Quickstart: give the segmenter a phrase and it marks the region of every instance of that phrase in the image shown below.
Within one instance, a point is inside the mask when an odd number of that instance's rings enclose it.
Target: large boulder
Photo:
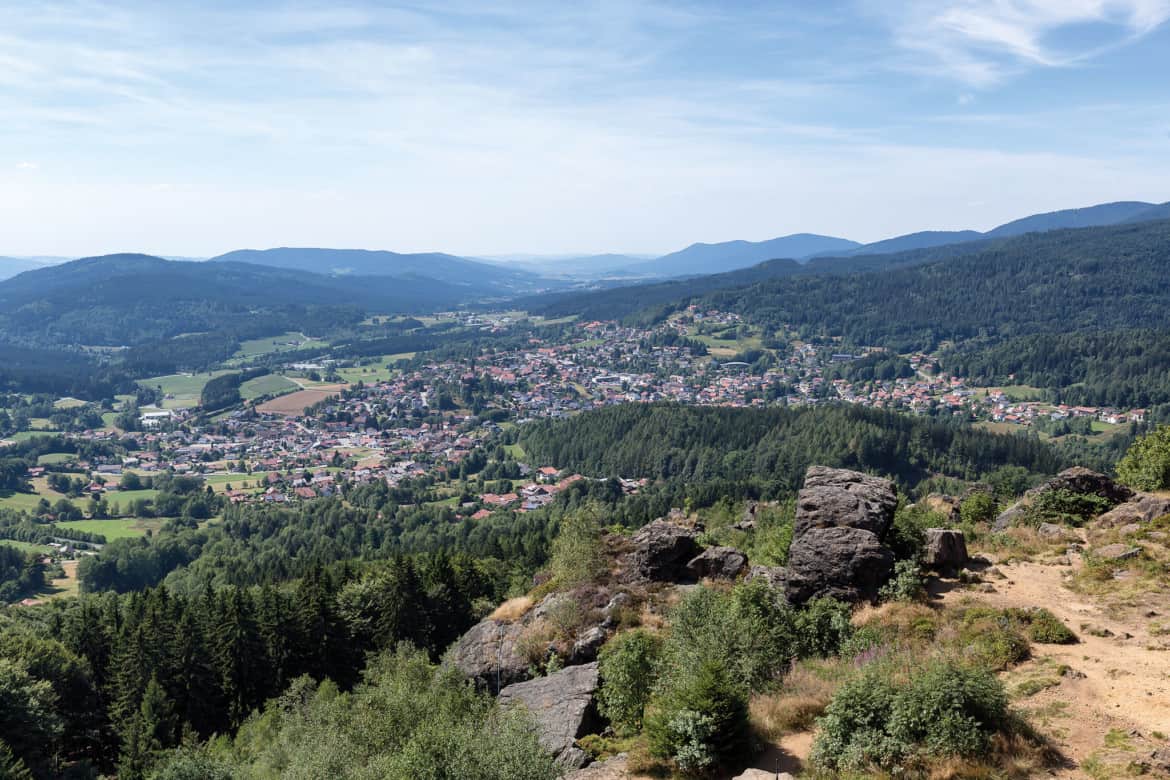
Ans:
[[[1110,528],[1125,526],[1133,523],[1144,524],[1170,513],[1170,499],[1150,494],[1143,493],[1136,495],[1133,499],[1115,507],[1098,518],[1097,526]]]
[[[513,683],[528,679],[530,662],[520,650],[520,640],[528,628],[528,622],[503,622],[488,618],[474,626],[458,639],[448,652],[447,658],[461,673],[494,692]]]
[[[895,559],[893,552],[881,543],[877,535],[863,528],[842,527],[811,528],[795,539],[790,546],[785,585],[786,596],[791,603],[800,604],[814,598],[826,596],[849,602],[876,601],[880,588],[892,577]]]
[[[735,548],[723,546],[715,546],[706,549],[687,563],[686,568],[688,572],[696,578],[726,579],[733,580],[747,568],[747,556]]]
[[[528,710],[535,719],[539,741],[560,763],[572,768],[579,768],[588,763],[588,755],[574,745],[577,739],[596,730],[601,724],[594,703],[594,696],[599,684],[598,664],[591,663],[567,668],[548,676],[510,685],[500,691],[498,701],[503,708],[522,706]]]
[[[968,555],[963,532],[959,530],[931,528],[925,531],[925,547],[923,555],[923,564],[927,568],[948,576],[955,576],[968,562]]]
[[[696,541],[698,529],[660,518],[648,524],[635,533],[631,539],[634,549],[631,555],[633,569],[637,576],[645,580],[670,582],[687,577],[686,566],[700,550]]]
[[[786,597],[796,605],[815,597],[828,596],[848,601],[875,601],[880,588],[893,573],[894,555],[881,541],[892,524],[898,497],[893,482],[853,471],[813,466],[807,472],[804,486],[798,495],[793,541],[790,547],[784,580]]]
[[[1135,495],[1131,489],[1116,482],[1110,477],[1083,467],[1074,467],[1061,472],[1055,477],[1025,493],[1024,497],[998,516],[993,527],[995,531],[1002,531],[1018,523],[1026,516],[1028,508],[1036,497],[1047,492],[1061,490],[1082,495],[1094,495],[1107,500],[1112,506],[1130,501]]]
[[[793,534],[798,537],[806,531],[814,528],[847,527],[867,530],[879,537],[884,537],[892,524],[897,504],[897,494],[893,483],[888,480],[849,470],[815,466],[807,470],[804,486],[798,495]]]

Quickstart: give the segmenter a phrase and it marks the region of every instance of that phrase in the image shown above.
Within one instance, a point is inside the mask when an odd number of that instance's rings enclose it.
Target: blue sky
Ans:
[[[838,2],[492,2],[105,2],[0,3],[0,254],[90,254],[128,250],[206,256],[240,247],[315,245],[465,253],[666,252],[696,241],[759,240],[802,230],[868,241],[919,229],[986,228],[1024,214],[1119,199],[1170,201],[1170,0],[842,0]]]

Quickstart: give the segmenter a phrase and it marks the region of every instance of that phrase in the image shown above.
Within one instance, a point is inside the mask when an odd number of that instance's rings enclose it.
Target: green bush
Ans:
[[[740,759],[748,747],[749,733],[747,698],[738,685],[734,683],[723,664],[718,659],[708,659],[674,677],[674,685],[654,700],[645,724],[651,754],[659,758],[672,760],[679,769],[688,774],[701,773],[718,765]]]
[[[1117,465],[1117,474],[1120,481],[1132,487],[1146,491],[1163,490],[1170,486],[1170,426],[1159,426],[1156,430],[1134,442]]]
[[[960,506],[960,517],[965,524],[984,523],[989,523],[994,520],[997,512],[997,506],[994,498],[990,494],[980,491],[973,493],[964,500]]]
[[[824,717],[818,720],[819,732],[810,759],[814,765],[831,770],[865,770],[875,768],[896,771],[923,759],[976,755],[986,750],[991,735],[1008,724],[1007,696],[1001,683],[991,673],[954,663],[936,662],[924,669],[917,669],[908,675],[898,676],[882,664],[874,664],[842,686],[828,706]]]
[[[1024,626],[1027,637],[1034,642],[1044,644],[1072,644],[1078,641],[1076,635],[1050,611],[1044,608],[1010,610],[1010,614]]]
[[[600,712],[608,719],[619,734],[627,735],[641,730],[644,712],[656,679],[658,659],[661,653],[662,640],[655,635],[643,630],[634,630],[617,636],[602,648],[599,659],[601,685],[598,695]]]
[[[561,519],[559,533],[552,543],[550,569],[554,581],[559,588],[567,589],[593,580],[605,572],[606,564],[601,544],[602,524],[597,510],[592,507],[585,507]]]
[[[1076,493],[1068,490],[1059,489],[1046,491],[1036,496],[1027,508],[1027,522],[1032,525],[1037,525],[1042,522],[1062,523],[1075,526],[1083,525],[1087,521],[1109,510],[1112,505],[1108,499],[1097,495]]]
[[[796,656],[800,658],[836,655],[852,637],[855,630],[851,621],[851,607],[847,604],[827,597],[810,600],[802,609],[793,612],[792,639]]]
[[[890,581],[881,588],[879,595],[883,601],[900,601],[907,602],[921,600],[925,594],[925,581],[921,573],[918,561],[911,559],[896,561],[894,574]]]
[[[1028,658],[1030,651],[1029,641],[1020,631],[1016,622],[1009,615],[993,610],[986,610],[990,615],[984,615],[982,610],[970,610],[960,630],[960,638],[969,661],[982,668],[991,671],[1002,671]]]
[[[925,546],[925,532],[927,528],[949,527],[949,522],[943,515],[924,506],[916,504],[901,506],[897,509],[891,529],[886,541],[898,560],[914,560],[919,558]]]

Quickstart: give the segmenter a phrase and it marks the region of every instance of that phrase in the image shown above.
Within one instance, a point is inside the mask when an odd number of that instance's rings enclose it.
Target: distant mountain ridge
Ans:
[[[802,259],[820,254],[843,253],[861,246],[858,242],[836,237],[805,233],[800,233],[758,242],[739,240],[711,244],[695,243],[684,249],[646,262],[628,266],[625,270],[631,273],[652,276],[682,276],[718,273],[748,267],[767,260],[779,258]]]
[[[402,253],[380,250],[281,247],[264,250],[243,249],[230,252],[211,259],[211,263],[234,262],[328,275],[380,276],[426,278],[447,284],[464,287],[479,287],[491,294],[528,289],[538,286],[538,277],[522,270],[443,253]]]
[[[1080,208],[1061,210],[1027,216],[1004,224],[982,233],[974,230],[954,231],[923,231],[895,237],[864,245],[842,254],[848,256],[891,253],[917,249],[925,249],[986,239],[1015,237],[1034,232],[1090,227],[1102,227],[1170,218],[1170,203],[1158,204],[1136,201],[1121,201]],[[819,256],[831,256],[831,252]]]

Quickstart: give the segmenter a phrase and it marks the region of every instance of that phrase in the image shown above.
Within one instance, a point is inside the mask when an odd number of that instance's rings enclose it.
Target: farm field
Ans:
[[[203,388],[210,379],[230,372],[225,370],[196,374],[177,374],[161,376],[140,380],[139,384],[148,387],[158,387],[166,397],[162,403],[162,408],[166,409],[183,408],[190,408],[198,405]]]
[[[120,518],[116,519],[68,521],[56,524],[61,528],[99,534],[105,536],[108,541],[125,538],[137,538],[143,536],[147,530],[156,531],[162,526],[165,521],[161,519],[147,519]]]
[[[233,360],[246,359],[275,353],[305,349],[325,348],[330,345],[327,341],[311,338],[300,332],[289,332],[278,336],[248,340],[241,343],[240,348],[233,356]]]
[[[727,358],[742,352],[762,348],[762,340],[757,336],[750,336],[746,338],[730,340],[720,339],[710,335],[691,335],[694,339],[706,345],[711,356],[717,358]]]
[[[48,453],[38,457],[38,465],[58,465],[77,458],[76,454],[72,453]]]
[[[45,545],[39,545],[21,541],[11,540],[0,540],[0,546],[8,546],[13,547],[27,553],[28,552],[41,553],[46,552],[50,549]]]
[[[282,415],[291,417],[300,416],[305,408],[335,395],[343,389],[345,385],[324,385],[317,388],[300,390],[263,403],[256,407],[258,412]]]
[[[364,366],[360,366],[338,369],[338,373],[346,382],[354,383],[360,380],[366,383],[390,380],[395,374],[395,370],[386,368],[387,365],[403,359],[410,359],[415,356],[416,352],[405,352],[379,356],[374,363]]]
[[[259,397],[269,395],[279,395],[296,391],[301,388],[297,383],[283,376],[276,374],[270,374],[244,382],[240,387],[241,397],[246,400],[252,400]]]

